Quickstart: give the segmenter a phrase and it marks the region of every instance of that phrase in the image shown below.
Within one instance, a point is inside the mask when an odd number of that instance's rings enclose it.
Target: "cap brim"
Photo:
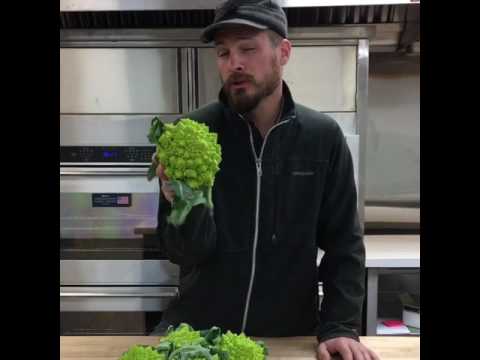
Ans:
[[[226,25],[244,25],[253,27],[262,30],[268,29],[268,27],[248,20],[242,19],[230,19],[228,20],[220,21],[220,22],[212,24],[206,28],[204,30],[201,36],[201,40],[206,43],[212,42],[215,32]]]

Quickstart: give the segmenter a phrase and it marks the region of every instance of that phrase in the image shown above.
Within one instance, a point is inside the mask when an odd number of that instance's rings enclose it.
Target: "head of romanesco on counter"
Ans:
[[[228,331],[224,335],[219,327],[214,326],[207,330],[195,331],[189,324],[183,323],[176,327],[170,326],[166,334],[161,340],[157,347],[135,345],[125,352],[119,360],[265,360],[268,352],[263,342],[253,340],[243,334],[238,335]]]
[[[119,360],[167,360],[166,356],[157,352],[154,348],[145,346],[135,345],[131,347],[130,346],[129,350],[122,355]]]
[[[157,351],[167,355],[169,360],[220,360],[218,355],[210,353],[207,340],[202,336],[200,331],[195,331],[190,325],[183,323],[176,328],[172,326],[167,330],[167,334],[161,341],[157,348]]]
[[[228,360],[265,360],[267,353],[266,348],[259,343],[254,341],[246,336],[242,333],[239,335],[233,333],[228,330],[222,337],[221,341],[219,345],[219,349],[228,353]]]
[[[187,118],[181,120],[176,124],[166,124],[163,132],[158,141],[157,148],[157,157],[159,161],[165,168],[165,175],[171,180],[176,180],[184,182],[192,189],[209,188],[213,186],[215,175],[219,168],[219,164],[221,160],[221,150],[220,146],[217,142],[217,134],[209,131],[207,126]]]
[[[191,326],[185,323],[181,323],[175,330],[172,326],[167,332],[167,335],[162,339],[162,343],[167,341],[174,344],[174,349],[178,349],[180,347],[187,345],[197,344],[202,338],[199,331],[195,331]]]

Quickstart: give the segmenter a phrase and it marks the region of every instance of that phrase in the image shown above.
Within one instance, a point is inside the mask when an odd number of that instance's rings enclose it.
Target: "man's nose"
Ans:
[[[231,71],[240,72],[242,72],[244,69],[244,65],[242,60],[240,56],[232,53],[229,58],[229,67]]]

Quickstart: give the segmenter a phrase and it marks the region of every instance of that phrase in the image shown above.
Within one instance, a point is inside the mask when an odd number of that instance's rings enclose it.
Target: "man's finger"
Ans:
[[[329,352],[328,352],[325,344],[323,343],[322,343],[318,346],[317,351],[317,359],[320,360],[331,360],[331,358]]]
[[[362,354],[365,360],[373,360],[373,357],[372,357],[367,349],[363,350],[362,349]]]
[[[342,360],[353,360],[353,355],[351,351],[349,346],[344,342],[341,342],[340,344],[335,350],[339,352],[342,357]]]
[[[161,190],[165,198],[171,203],[172,203],[175,197],[175,192],[171,186],[169,181],[162,181]]]
[[[165,175],[163,166],[160,163],[157,167],[156,172],[157,176],[163,181],[161,182],[167,181],[169,180],[167,176]]]
[[[350,349],[353,355],[353,359],[356,360],[371,360],[367,357],[366,359],[364,356],[362,350],[362,345],[358,343],[353,343],[350,345]]]
[[[380,357],[373,351],[369,349],[367,349],[368,352],[372,360],[380,360]]]

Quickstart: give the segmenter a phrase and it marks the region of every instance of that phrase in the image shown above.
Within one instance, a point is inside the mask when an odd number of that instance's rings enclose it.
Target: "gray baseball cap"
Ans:
[[[245,25],[254,27],[263,30],[269,29],[277,33],[285,39],[288,34],[288,27],[286,14],[276,1],[272,0],[228,0],[222,4],[216,9],[213,23],[204,29],[201,36],[201,40],[206,43],[212,42],[216,31],[226,25],[231,24]]]

